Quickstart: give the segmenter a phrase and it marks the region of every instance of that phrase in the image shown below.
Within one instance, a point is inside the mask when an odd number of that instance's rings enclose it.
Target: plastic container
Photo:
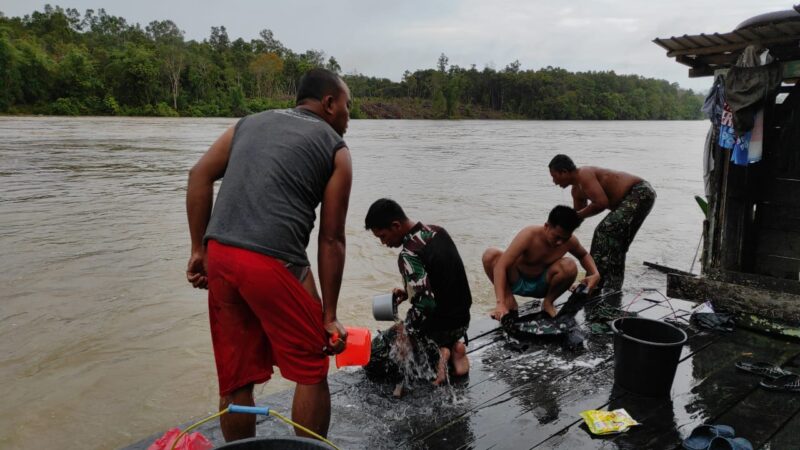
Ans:
[[[328,445],[318,440],[309,438],[301,437],[285,436],[287,437],[257,437],[234,441],[215,448],[221,450],[308,450],[331,449]]]
[[[371,355],[371,334],[368,328],[346,327],[347,335],[345,351],[336,355],[336,365],[338,369],[345,366],[363,366],[368,363]]]
[[[687,339],[686,333],[679,328],[667,323],[643,318],[621,318],[613,321],[611,325],[614,335],[615,384],[626,390],[647,397],[661,397],[669,395],[681,354],[682,347]]]
[[[394,300],[393,294],[385,294],[374,296],[373,299],[372,309],[374,318],[379,321],[395,321],[397,316],[397,306]]]

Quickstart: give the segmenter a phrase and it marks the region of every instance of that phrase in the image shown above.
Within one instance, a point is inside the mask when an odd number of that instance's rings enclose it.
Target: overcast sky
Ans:
[[[108,14],[124,17],[130,23],[140,23],[143,27],[152,20],[171,19],[185,32],[187,39],[203,40],[208,37],[212,26],[225,25],[231,40],[241,37],[248,41],[258,37],[260,30],[268,28],[287,47],[300,54],[308,49],[321,50],[338,60],[344,73],[359,73],[399,80],[405,70],[433,68],[441,52],[446,54],[451,65],[501,68],[518,59],[523,69],[538,69],[550,65],[573,71],[612,70],[621,74],[635,74],[677,82],[684,87],[704,91],[710,86],[711,78],[688,79],[687,67],[665,57],[665,51],[652,42],[652,38],[706,32],[729,32],[745,19],[766,12],[789,9],[793,3],[768,0],[558,0],[445,0],[406,0],[402,1],[358,0],[319,1],[313,0],[229,0],[212,2],[204,0],[110,0],[102,1],[73,0],[68,3],[48,2],[80,10],[105,8]],[[0,9],[6,16],[22,16],[43,8],[46,2],[35,0],[1,0]]]

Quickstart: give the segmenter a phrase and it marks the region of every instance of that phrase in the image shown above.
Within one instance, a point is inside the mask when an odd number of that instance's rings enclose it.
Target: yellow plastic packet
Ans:
[[[584,420],[590,430],[593,434],[600,435],[619,433],[627,431],[631,426],[640,425],[623,408],[611,411],[593,410],[587,410],[580,413],[580,415]]]

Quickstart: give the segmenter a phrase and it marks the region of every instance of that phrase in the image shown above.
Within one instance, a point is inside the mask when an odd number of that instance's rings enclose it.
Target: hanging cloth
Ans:
[[[733,115],[733,127],[737,136],[741,136],[752,129],[754,125],[756,112],[761,108],[765,100],[780,86],[782,75],[780,64],[774,61],[764,65],[759,65],[758,53],[755,47],[751,45],[746,48],[733,67],[731,67],[724,79],[725,99]]]

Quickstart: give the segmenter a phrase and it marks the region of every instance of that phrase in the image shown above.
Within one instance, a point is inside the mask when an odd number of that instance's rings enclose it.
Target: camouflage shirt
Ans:
[[[417,223],[403,239],[402,249],[398,257],[398,265],[411,306],[405,321],[406,326],[410,332],[417,331],[423,332],[454,329],[468,325],[471,296],[463,264],[456,248],[448,233],[441,227]]]

